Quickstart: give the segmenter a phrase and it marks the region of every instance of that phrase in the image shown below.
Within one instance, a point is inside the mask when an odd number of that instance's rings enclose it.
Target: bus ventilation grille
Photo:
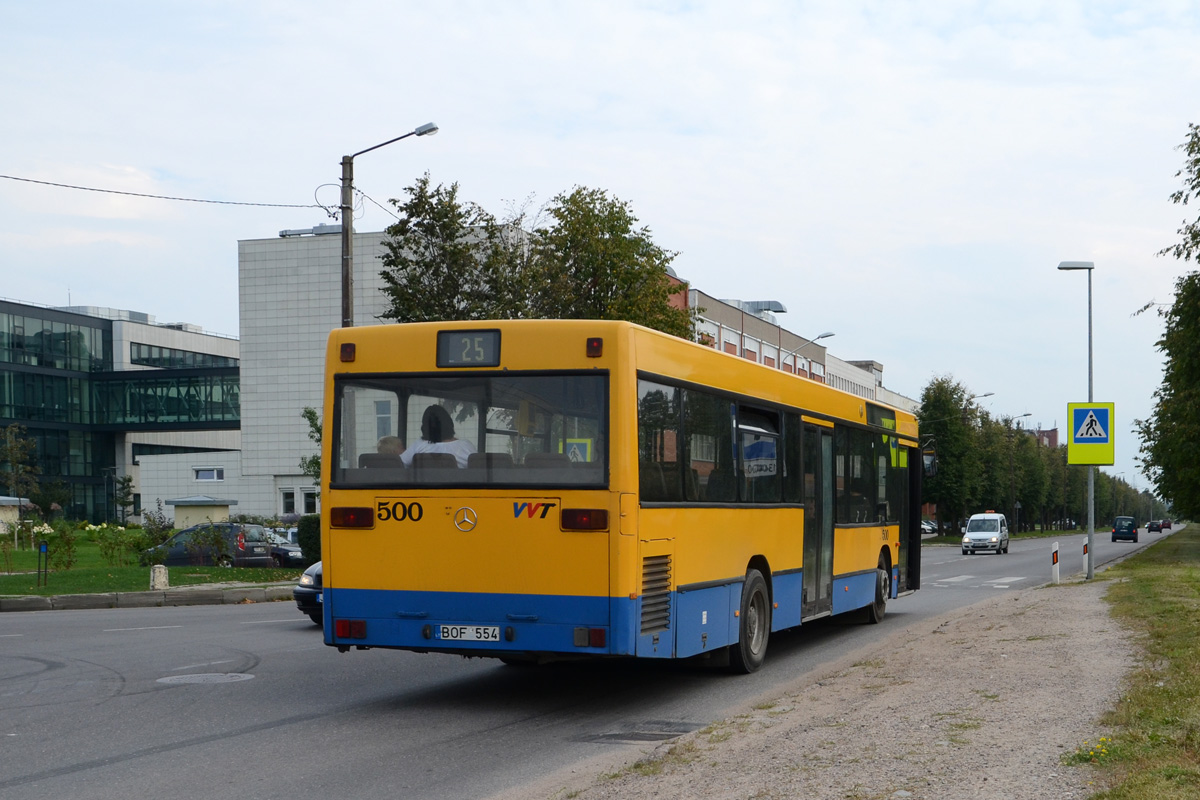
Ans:
[[[644,557],[643,564],[641,622],[641,634],[668,630],[671,611],[670,579],[671,559],[669,555]]]

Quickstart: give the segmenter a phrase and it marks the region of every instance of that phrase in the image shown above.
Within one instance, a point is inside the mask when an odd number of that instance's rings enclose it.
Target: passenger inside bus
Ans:
[[[469,441],[456,439],[454,425],[448,412],[441,405],[431,405],[424,410],[421,426],[421,439],[399,456],[406,466],[412,466],[414,457],[424,453],[439,453],[453,455],[459,468],[466,468],[469,456],[477,450]]]
[[[403,440],[396,436],[384,436],[377,442],[377,453],[364,453],[359,456],[359,466],[371,468],[401,468],[403,464],[400,457],[405,449]]]

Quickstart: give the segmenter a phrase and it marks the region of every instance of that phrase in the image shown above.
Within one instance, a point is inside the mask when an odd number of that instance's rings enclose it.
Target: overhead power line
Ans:
[[[140,193],[65,184],[0,174],[0,178],[16,181],[77,190],[145,198],[185,202],[245,206],[287,208],[319,208],[326,210],[324,206],[316,204],[287,204],[246,202],[189,198]]]

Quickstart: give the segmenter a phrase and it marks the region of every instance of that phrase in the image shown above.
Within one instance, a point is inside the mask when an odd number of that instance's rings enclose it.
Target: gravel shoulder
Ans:
[[[1112,619],[1103,597],[1107,584],[1101,580],[1003,593],[986,601],[898,631],[882,643],[861,651],[818,674],[806,675],[775,697],[762,699],[738,715],[635,756],[605,756],[511,793],[507,797],[588,800],[838,798],[1027,798],[1084,799],[1101,788],[1091,768],[1062,765],[1060,756],[1110,733],[1097,720],[1115,704],[1138,654],[1135,637]]]

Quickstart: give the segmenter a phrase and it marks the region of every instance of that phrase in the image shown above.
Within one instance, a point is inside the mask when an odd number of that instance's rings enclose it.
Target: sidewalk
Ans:
[[[292,600],[295,581],[267,584],[213,583],[151,591],[86,594],[70,594],[50,596],[27,595],[23,596],[0,596],[0,612],[92,609],[103,608],[137,608],[221,604],[255,603]]]

